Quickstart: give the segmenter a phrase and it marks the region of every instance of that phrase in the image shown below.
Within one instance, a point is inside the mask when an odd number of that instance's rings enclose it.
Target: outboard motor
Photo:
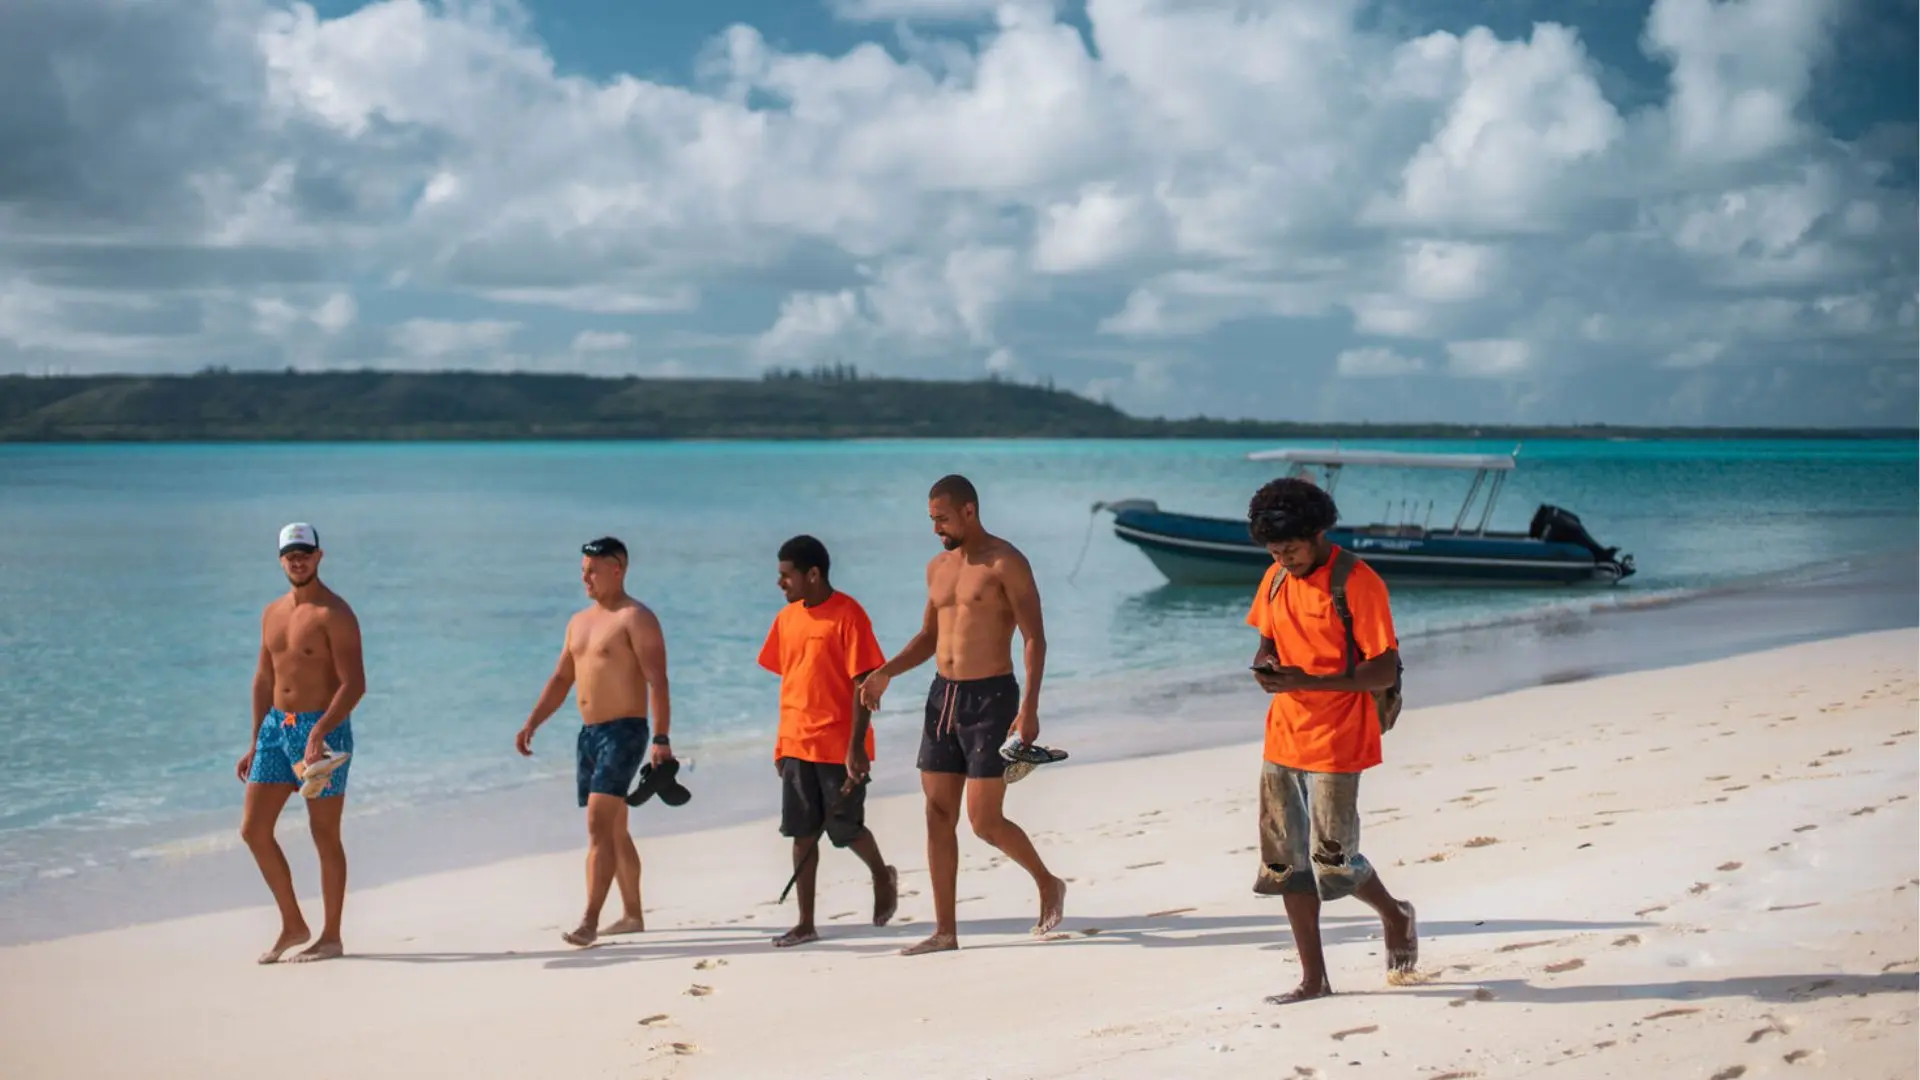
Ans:
[[[1618,547],[1603,547],[1594,540],[1574,513],[1548,504],[1542,504],[1537,510],[1529,526],[1529,537],[1548,542],[1570,543],[1583,547],[1593,554],[1597,564],[1610,566],[1618,570],[1618,577],[1624,578],[1633,572],[1631,556],[1618,557]]]

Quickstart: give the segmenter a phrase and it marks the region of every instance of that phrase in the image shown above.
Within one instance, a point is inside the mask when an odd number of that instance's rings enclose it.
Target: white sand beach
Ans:
[[[1116,1077],[1781,1077],[1820,1074],[1857,1080],[1915,1076],[1920,830],[1916,823],[1916,631],[1907,629],[1807,644],[1709,663],[1552,686],[1406,714],[1362,787],[1366,850],[1392,890],[1419,905],[1422,984],[1387,986],[1377,924],[1356,900],[1325,909],[1334,998],[1279,1008],[1262,1002],[1298,979],[1280,901],[1253,895],[1259,697],[1230,697],[1222,707],[1250,708],[1246,744],[1198,751],[1123,762],[1049,767],[1012,789],[1008,806],[1071,886],[1063,931],[1044,941],[1026,934],[1037,907],[1026,876],[971,837],[962,837],[961,952],[907,959],[895,951],[927,932],[930,911],[917,796],[875,800],[868,815],[905,891],[900,920],[881,930],[868,925],[869,890],[854,858],[830,851],[821,871],[822,942],[786,952],[767,945],[794,915],[773,903],[789,874],[770,768],[764,823],[656,839],[640,835],[650,932],[581,951],[558,941],[578,913],[583,878],[579,854],[528,858],[351,893],[345,959],[316,965],[255,966],[277,923],[265,906],[0,950],[0,1073],[11,1080],[122,1075],[203,1079],[313,1073],[366,1077]],[[310,862],[295,862],[311,920],[319,911]],[[280,828],[290,852],[307,843],[297,811]]]

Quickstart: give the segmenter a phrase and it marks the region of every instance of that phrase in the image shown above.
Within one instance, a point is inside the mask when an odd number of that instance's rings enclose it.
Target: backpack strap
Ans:
[[[1329,581],[1333,605],[1344,626],[1346,645],[1347,674],[1350,678],[1358,665],[1359,649],[1355,635],[1353,618],[1347,599],[1347,583],[1358,558],[1345,548],[1341,548],[1333,558]]]

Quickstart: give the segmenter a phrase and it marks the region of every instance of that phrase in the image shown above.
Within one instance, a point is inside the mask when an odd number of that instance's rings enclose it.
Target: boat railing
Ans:
[[[1521,447],[1517,444],[1511,454],[1420,454],[1389,451],[1317,451],[1283,450],[1249,453],[1249,460],[1283,460],[1293,463],[1287,475],[1317,483],[1330,495],[1334,494],[1343,468],[1347,464],[1434,468],[1473,469],[1474,477],[1450,530],[1441,530],[1441,534],[1486,536],[1508,473],[1514,468]],[[1383,515],[1383,522],[1357,528],[1372,535],[1425,536],[1434,532],[1427,525],[1413,526],[1410,521],[1388,522]],[[1471,529],[1467,525],[1477,500],[1481,503],[1480,515]],[[1374,531],[1381,528],[1418,531],[1390,533]],[[1431,500],[1428,515],[1431,519]]]

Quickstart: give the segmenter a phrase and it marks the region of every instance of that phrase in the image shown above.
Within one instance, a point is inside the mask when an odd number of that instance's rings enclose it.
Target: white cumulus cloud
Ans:
[[[205,363],[528,367],[749,374],[763,365],[844,362],[900,374],[1045,376],[1146,412],[1347,416],[1416,420],[1655,419],[1674,400],[1725,422],[1911,422],[1916,283],[1912,121],[1834,89],[1912,21],[1833,0],[1653,0],[1643,8],[1590,4],[1503,34],[1466,18],[1404,33],[1365,0],[836,0],[807,10],[854,46],[807,53],[742,23],[684,47],[693,77],[679,83],[554,54],[537,12],[511,0],[377,0],[343,12],[282,0],[130,5],[117,0],[14,0],[0,12],[0,370],[190,370]],[[1309,392],[1250,396],[1243,387],[1279,381]]]

